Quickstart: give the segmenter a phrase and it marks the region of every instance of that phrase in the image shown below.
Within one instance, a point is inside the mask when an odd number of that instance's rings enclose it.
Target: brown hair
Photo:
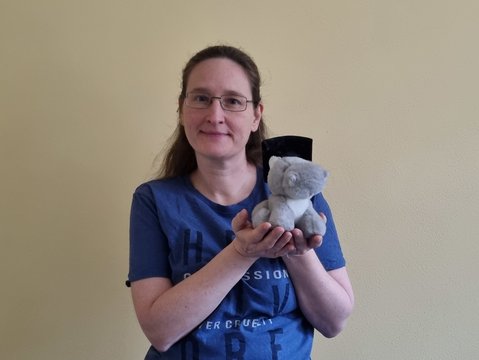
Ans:
[[[196,65],[203,61],[214,58],[226,58],[231,60],[242,66],[246,73],[251,87],[253,104],[256,108],[261,100],[260,88],[261,80],[258,68],[252,58],[240,49],[234,47],[222,45],[218,45],[205,48],[194,55],[188,62],[184,68],[182,74],[182,89],[178,101],[179,105],[177,113],[181,114],[183,103],[186,96],[186,89],[190,74]],[[178,122],[175,130],[171,136],[168,143],[161,167],[158,173],[158,178],[165,178],[177,176],[186,175],[194,171],[197,167],[196,157],[193,149],[187,140],[183,125]],[[261,142],[267,137],[267,128],[262,119],[261,119],[258,130],[251,133],[245,148],[247,161],[258,166],[262,165],[261,146]]]

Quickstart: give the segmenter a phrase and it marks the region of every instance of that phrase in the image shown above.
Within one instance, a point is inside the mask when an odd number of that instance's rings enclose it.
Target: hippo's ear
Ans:
[[[270,170],[274,165],[274,163],[280,159],[280,157],[276,156],[271,156],[268,162]]]

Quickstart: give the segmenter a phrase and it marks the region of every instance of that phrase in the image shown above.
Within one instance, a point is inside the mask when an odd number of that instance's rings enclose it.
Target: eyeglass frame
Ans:
[[[212,96],[205,93],[194,91],[186,93],[186,94],[184,98],[184,103],[187,107],[195,109],[207,109],[212,103],[214,99],[215,99],[219,100],[221,108],[225,111],[234,112],[241,112],[246,111],[248,102],[249,103],[254,103],[254,100],[248,100],[246,96],[240,95],[230,95]],[[241,98],[245,100],[245,104],[244,109],[240,110],[233,110],[225,108],[225,107],[223,103],[223,99],[226,97],[230,97]],[[207,106],[203,107],[192,106],[188,104],[188,96],[191,94],[196,94],[208,97],[209,99]]]

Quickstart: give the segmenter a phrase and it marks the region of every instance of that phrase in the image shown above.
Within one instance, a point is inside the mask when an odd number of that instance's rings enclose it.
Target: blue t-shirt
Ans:
[[[313,328],[300,312],[294,288],[286,267],[281,259],[261,258],[255,262],[210,316],[193,331],[174,345],[166,352],[161,353],[151,347],[144,360],[164,359],[181,360],[193,359],[202,360],[228,359],[261,360],[271,359],[301,360],[310,358],[313,336]],[[225,206],[214,203],[197,191],[186,176],[168,179],[150,181],[138,187],[133,196],[130,229],[130,269],[128,277],[129,282],[151,277],[168,277],[175,285],[202,267],[233,240],[234,234],[231,229],[231,220],[240,210],[245,209],[251,214],[255,205],[267,198],[269,191],[263,180],[262,173],[258,170],[256,186],[250,195],[238,204]],[[315,209],[325,214],[328,220],[326,233],[321,246],[315,251],[327,271],[345,266],[345,264],[331,212],[323,196],[319,194],[312,199]]]

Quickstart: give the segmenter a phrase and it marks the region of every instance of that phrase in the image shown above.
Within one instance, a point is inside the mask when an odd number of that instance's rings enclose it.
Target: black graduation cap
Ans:
[[[269,170],[269,160],[271,156],[277,156],[281,157],[288,156],[294,156],[302,158],[309,161],[312,161],[312,146],[313,140],[307,137],[287,135],[289,136],[283,136],[266,139],[262,142],[263,171],[264,181],[267,181],[267,177]]]

